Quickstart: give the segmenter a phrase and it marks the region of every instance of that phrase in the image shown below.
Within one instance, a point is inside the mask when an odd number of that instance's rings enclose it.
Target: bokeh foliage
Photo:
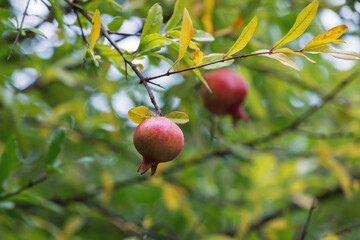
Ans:
[[[77,20],[71,6],[64,1],[31,1],[35,5],[49,5],[41,16],[32,16],[31,7],[24,22],[43,32],[47,39],[32,30],[25,30],[10,60],[6,60],[17,33],[15,15],[20,23],[24,6],[17,6],[21,1],[0,1],[0,60],[0,153],[0,239],[135,239],[144,234],[154,239],[299,239],[313,198],[318,198],[318,206],[314,211],[308,230],[307,239],[321,239],[360,222],[359,162],[360,154],[360,87],[358,74],[353,74],[360,66],[358,61],[347,62],[321,55],[312,56],[317,63],[313,64],[299,57],[293,58],[302,69],[298,72],[271,59],[258,56],[237,60],[229,67],[247,78],[249,90],[244,106],[251,120],[233,129],[230,117],[212,117],[202,105],[199,94],[200,82],[195,73],[189,72],[155,80],[165,89],[150,85],[164,114],[179,110],[188,114],[190,122],[181,126],[185,137],[185,146],[180,156],[170,163],[160,165],[155,177],[140,176],[136,171],[141,160],[132,143],[132,134],[136,126],[127,118],[127,111],[136,106],[145,105],[155,113],[144,87],[120,58],[101,56],[107,41],[100,37],[94,52],[102,57],[97,68],[86,51]],[[249,53],[262,48],[270,49],[291,27],[297,14],[308,4],[303,1],[252,1],[216,0],[210,14],[215,41],[199,43],[203,53],[226,53],[236,40],[244,26],[256,15],[259,20],[254,36],[242,53]],[[100,10],[103,24],[107,24],[110,30],[129,33],[139,33],[150,8],[157,2],[162,6],[164,24],[169,20],[175,4],[173,0],[153,1],[117,1],[122,10],[111,1],[78,1],[86,11]],[[360,5],[355,1],[320,1],[317,15],[304,36],[288,44],[294,49],[299,49],[311,39],[327,30],[321,17],[330,12],[351,28],[344,36],[349,41],[359,42]],[[195,29],[211,29],[203,16],[207,14],[204,0],[188,0],[187,6]],[[143,74],[150,77],[167,71],[171,65],[153,56],[138,60],[143,66]],[[124,50],[130,52],[136,49],[140,36],[113,36]],[[360,235],[359,227],[336,236],[340,239],[358,239]],[[162,49],[160,53],[174,62],[178,54],[171,46]],[[88,42],[92,24],[84,18],[79,17]],[[352,79],[340,90],[328,95],[337,86],[347,80]],[[27,186],[26,190],[13,196],[7,195]],[[177,69],[186,68],[185,61],[181,61]],[[300,123],[284,130],[300,117]],[[302,118],[309,108],[313,110],[307,118]],[[32,187],[28,184],[38,180],[42,181]],[[257,141],[268,134],[268,139]]]

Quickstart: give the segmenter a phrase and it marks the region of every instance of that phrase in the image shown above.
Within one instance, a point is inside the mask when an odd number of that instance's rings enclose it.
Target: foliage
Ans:
[[[358,239],[360,235],[359,225],[360,203],[359,161],[360,156],[359,61],[346,61],[337,59],[356,60],[360,59],[359,49],[344,49],[344,42],[359,43],[359,3],[352,1],[336,5],[331,1],[255,1],[215,0],[163,1],[99,1],[40,1],[26,0],[27,6],[17,6],[16,1],[0,2],[0,55],[1,61],[0,108],[0,239],[139,239],[224,239],[298,239],[306,233],[306,239]],[[141,159],[132,143],[132,135],[137,123],[155,115],[161,114],[179,124],[185,136],[185,146],[181,154],[173,161],[159,166],[155,176],[140,176],[136,171]],[[202,105],[199,95],[200,84],[207,84],[202,75],[209,69],[229,67],[248,79],[249,91],[244,107],[251,119],[234,130],[229,117],[212,117]],[[330,10],[342,23],[325,28],[323,18]],[[317,207],[309,212],[315,198]],[[343,12],[350,12],[356,17],[350,18]],[[329,44],[340,44],[336,49]],[[37,14],[36,8],[44,9]]]

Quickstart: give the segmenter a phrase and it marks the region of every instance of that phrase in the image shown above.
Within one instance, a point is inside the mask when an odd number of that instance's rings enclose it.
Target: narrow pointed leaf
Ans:
[[[154,117],[153,113],[146,107],[144,106],[138,106],[140,107],[136,107],[129,110],[128,115],[129,119],[133,122],[139,124],[143,121],[149,118]]]
[[[275,53],[289,53],[289,54],[301,56],[305,58],[312,63],[316,63],[316,62],[305,55],[303,53],[299,52],[292,51],[291,49],[287,48],[280,48],[282,49],[278,49],[272,52]]]
[[[195,50],[194,57],[194,64],[195,66],[199,65],[202,60],[203,56],[203,52],[199,50]]]
[[[235,43],[227,53],[224,57],[225,58],[234,54],[238,52],[244,48],[250,40],[254,32],[257,25],[258,20],[259,19],[255,16],[251,21],[244,29],[239,37]]]
[[[142,41],[146,35],[154,33],[158,33],[160,29],[163,22],[163,18],[162,13],[163,13],[162,8],[158,3],[155,3],[150,9],[147,16],[142,33],[140,41]]]
[[[101,26],[100,19],[100,11],[98,10],[96,10],[92,20],[93,26],[90,33],[90,38],[89,49],[93,49],[96,43],[98,38],[99,38]]]
[[[171,29],[172,29],[177,26],[181,19],[181,14],[183,13],[184,9],[186,6],[188,1],[186,0],[177,0],[175,4],[174,10],[172,15],[168,22],[167,23],[165,27],[164,32],[166,32]]]
[[[40,35],[45,38],[47,39],[46,35],[40,31],[36,28],[23,28],[23,30],[27,30],[39,35]]]
[[[7,178],[13,169],[15,165],[17,158],[17,148],[16,141],[14,136],[11,136],[8,140],[3,153],[0,159],[0,192],[2,189],[2,185],[3,183]]]
[[[60,29],[64,29],[64,25],[61,9],[58,4],[58,1],[54,0],[49,0],[50,4],[51,4],[51,8],[54,13],[54,16],[56,20],[58,23]]]
[[[280,53],[271,54],[265,53],[267,54],[262,54],[258,56],[263,56],[271,58],[276,60],[280,62],[284,65],[288,66],[295,69],[299,71],[300,69],[295,62],[285,55],[286,54]],[[252,53],[269,52],[269,50],[265,49],[261,49],[263,50],[259,50],[255,52]]]
[[[346,32],[348,28],[347,27],[346,25],[342,25],[335,27],[320,35],[311,40],[308,44],[305,45],[304,50],[315,49],[313,48],[319,47],[325,45],[329,43],[341,43],[344,41],[340,40],[335,40],[337,39],[344,33]],[[341,41],[342,42],[337,42],[337,41]]]
[[[184,8],[183,17],[180,35],[180,45],[178,58],[169,70],[177,64],[184,56],[189,45],[190,41],[194,34],[194,31],[191,19],[189,14],[186,8]]]
[[[313,19],[317,11],[319,3],[315,0],[311,3],[298,15],[294,24],[287,34],[286,34],[284,38],[277,42],[272,49],[279,47],[295,39],[301,35],[307,28]]]
[[[177,124],[184,124],[188,122],[189,122],[189,118],[187,114],[183,112],[175,111],[173,112],[172,112],[166,115],[165,117],[171,120]]]
[[[201,19],[204,26],[205,31],[209,33],[212,33],[213,31],[213,26],[212,15],[215,3],[215,1],[213,0],[204,0],[204,14]]]
[[[329,46],[324,46],[308,51],[305,51],[311,54],[327,53],[331,55],[336,58],[347,60],[359,60],[360,58],[360,54],[355,52],[341,49],[336,48]]]
[[[53,168],[52,167],[63,147],[63,144],[65,140],[65,133],[64,129],[57,129],[52,135],[50,139],[50,143],[48,151],[46,156],[45,159],[46,166],[48,170]]]
[[[144,38],[140,43],[137,50],[137,55],[139,56],[149,52],[154,52],[161,49],[163,47],[170,44],[175,44],[179,46],[179,44],[175,42],[170,39],[165,37],[160,34],[156,33],[152,33],[144,37]]]

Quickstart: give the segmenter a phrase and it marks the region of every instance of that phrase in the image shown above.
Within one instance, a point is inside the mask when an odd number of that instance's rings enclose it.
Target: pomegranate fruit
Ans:
[[[135,130],[133,137],[133,141],[136,149],[143,157],[143,159],[138,169],[138,173],[140,171],[142,175],[151,167],[151,175],[155,174],[158,163],[167,162],[173,160],[181,151],[183,147],[184,143],[184,139],[183,134],[181,130],[174,122],[167,118],[163,117],[152,117],[141,122]]]
[[[230,114],[233,119],[233,124],[235,128],[239,119],[248,120],[248,116],[241,106],[245,99],[247,92],[247,85],[244,79],[240,75],[233,71],[228,69],[219,69],[205,75],[204,77],[209,86],[212,91],[212,93],[204,86],[202,86],[201,95],[204,105],[212,114],[217,115],[226,115]]]

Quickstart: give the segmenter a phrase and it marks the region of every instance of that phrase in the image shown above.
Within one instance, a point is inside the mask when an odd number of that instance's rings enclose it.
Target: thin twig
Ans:
[[[26,190],[31,188],[45,181],[48,177],[46,174],[44,175],[38,179],[34,181],[30,181],[28,184],[13,192],[8,194],[1,197],[0,196],[0,201],[2,201],[14,196],[15,196],[21,193]]]
[[[336,232],[335,235],[340,235],[351,231],[355,229],[355,228],[359,228],[360,227],[360,223],[356,223],[358,224],[355,224],[346,228]]]
[[[114,31],[107,30],[109,31],[106,31],[110,34],[118,35],[123,36],[141,36],[141,33],[122,33]]]
[[[328,139],[345,138],[353,138],[358,137],[352,132],[340,132],[328,133],[330,134],[312,132],[304,130],[298,129],[297,132],[298,132],[305,135],[306,137],[316,139]]]
[[[74,9],[75,15],[76,13],[78,23],[81,31],[81,35],[84,43],[86,45],[88,44],[87,40],[83,31],[82,22],[81,24],[80,18],[78,12],[78,10],[76,9]]]
[[[218,63],[221,63],[227,61],[232,60],[249,57],[252,56],[256,56],[260,55],[269,54],[269,51],[265,51],[267,52],[263,52],[247,54],[239,56],[231,57],[232,58],[227,58],[216,61],[211,62],[200,65],[175,71],[171,72],[166,72],[166,73],[151,77],[149,77],[145,78],[146,81],[150,81],[155,79],[163,77],[168,76],[179,73],[196,69],[211,65]]]
[[[244,143],[243,144],[248,146],[252,146],[267,142],[282,135],[283,134],[291,130],[295,130],[298,126],[323,107],[329,102],[334,99],[339,92],[346,86],[355,80],[359,76],[359,72],[357,71],[346,78],[342,81],[329,93],[323,97],[322,98],[322,103],[319,105],[315,105],[310,108],[297,118],[287,125],[281,129],[273,132],[269,134],[252,140]]]
[[[316,207],[316,199],[314,199],[312,203],[311,208],[310,208],[308,216],[306,220],[302,234],[300,239],[302,240],[306,240],[305,239],[309,225],[312,215],[313,211]]]
[[[26,16],[27,15],[27,11],[30,3],[30,0],[28,0],[27,4],[23,13],[23,15],[21,23],[16,36],[15,40],[13,44],[10,52],[7,58],[7,60],[9,60],[17,43],[19,38],[22,31],[22,27]]]
[[[126,60],[121,49],[117,46],[116,42],[111,38],[107,30],[104,30],[101,26],[101,32],[104,36],[110,43],[119,53],[122,57],[126,65],[127,64],[128,64],[139,78],[141,83],[143,84],[147,91],[151,101],[155,108],[157,112],[157,116],[162,116],[162,113],[160,108],[157,103],[152,91],[149,86],[145,78],[139,70],[135,64],[134,64],[130,61]],[[86,18],[91,22],[92,22],[92,18],[82,9],[75,6],[76,5],[71,5],[74,9],[78,9],[79,12]]]
[[[211,153],[199,158],[196,158],[192,160],[180,163],[175,166],[169,168],[164,172],[162,173],[163,177],[170,176],[174,173],[188,168],[196,166],[216,158],[220,157],[224,157],[230,155],[234,155],[234,153],[229,150],[222,150],[224,151],[219,151]],[[102,188],[99,187],[89,192],[82,193],[70,198],[64,199],[53,199],[54,202],[61,204],[65,204],[70,202],[79,201],[84,201],[91,198],[96,196],[102,192]],[[119,181],[114,184],[114,190],[118,190],[118,189],[130,186],[133,184],[144,182],[151,178],[147,175],[143,175],[141,176],[136,176],[120,181]]]

